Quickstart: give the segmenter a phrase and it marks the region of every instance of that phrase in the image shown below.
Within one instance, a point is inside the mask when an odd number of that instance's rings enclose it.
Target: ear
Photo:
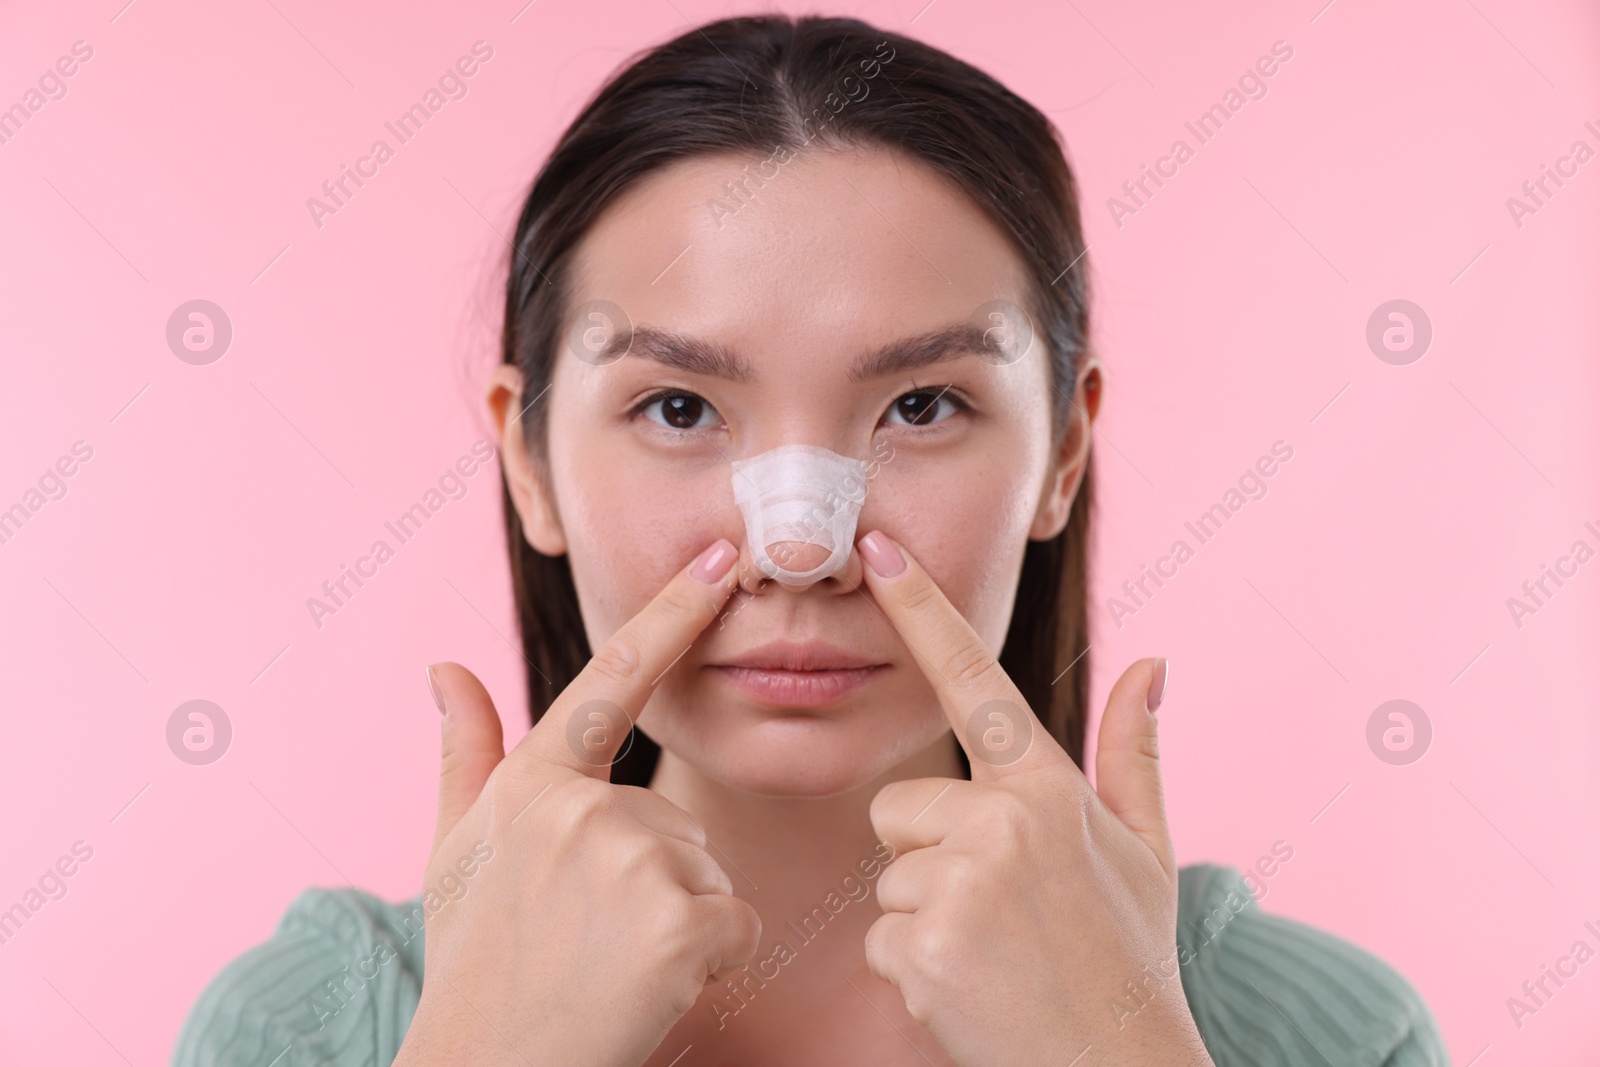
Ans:
[[[500,455],[511,498],[520,518],[525,539],[536,550],[545,555],[558,556],[566,553],[567,545],[550,488],[525,443],[524,434],[521,372],[514,366],[502,363],[494,369],[487,392],[487,401],[500,442]]]
[[[1067,522],[1088,462],[1093,421],[1097,418],[1103,386],[1102,366],[1097,358],[1089,355],[1079,373],[1070,405],[1068,429],[1063,435],[1059,451],[1053,457],[1039,505],[1029,535],[1031,540],[1049,540],[1060,534]]]

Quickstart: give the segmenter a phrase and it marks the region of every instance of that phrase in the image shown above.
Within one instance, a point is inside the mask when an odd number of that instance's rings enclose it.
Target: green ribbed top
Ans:
[[[1428,1006],[1406,978],[1374,954],[1306,924],[1261,911],[1240,874],[1232,868],[1200,864],[1181,868],[1176,952],[1170,962],[1150,969],[1124,1005],[1128,1013],[1162,992],[1176,967],[1191,1013],[1217,1067],[1450,1067],[1446,1049]],[[388,1067],[397,1053],[420,998],[424,955],[420,896],[394,905],[361,890],[309,888],[295,898],[270,939],[235,958],[204,988],[185,1021],[174,1052],[173,1067]]]

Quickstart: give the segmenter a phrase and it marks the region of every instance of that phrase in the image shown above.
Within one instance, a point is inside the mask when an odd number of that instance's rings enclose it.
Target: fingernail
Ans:
[[[871,531],[858,542],[858,547],[864,560],[880,577],[891,578],[901,574],[906,568],[906,562],[901,552],[879,531]]]
[[[1147,711],[1152,714],[1156,713],[1160,706],[1166,690],[1169,676],[1169,662],[1164,656],[1158,660],[1147,695]]]
[[[428,683],[433,699],[441,714],[445,714],[445,704],[440,690],[437,683],[433,666],[429,665],[426,669],[426,674]]]
[[[720,539],[702,553],[691,570],[691,577],[705,584],[716,584],[727,574],[738,555],[737,550],[727,539]]]

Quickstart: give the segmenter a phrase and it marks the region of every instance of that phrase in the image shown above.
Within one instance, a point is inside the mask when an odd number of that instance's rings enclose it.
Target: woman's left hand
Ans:
[[[871,973],[898,987],[909,1012],[962,1067],[1067,1065],[1088,1050],[1084,1064],[1211,1065],[1181,988],[1176,942],[1177,871],[1164,811],[1154,712],[1166,685],[1166,661],[1150,658],[1135,662],[1114,685],[1099,733],[1098,792],[1038,719],[985,644],[908,552],[881,533],[868,534],[866,584],[927,675],[971,764],[972,781],[928,777],[891,783],[877,794],[871,807],[872,826],[898,853],[876,883],[882,914],[867,933],[866,956]],[[904,559],[904,570],[887,579],[873,567],[879,545]]]

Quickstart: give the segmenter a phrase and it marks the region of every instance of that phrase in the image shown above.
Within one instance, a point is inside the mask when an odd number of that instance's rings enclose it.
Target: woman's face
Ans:
[[[577,249],[567,337],[587,301],[609,301],[640,331],[647,327],[693,343],[666,352],[636,337],[626,356],[601,364],[588,349],[561,344],[548,393],[548,476],[539,473],[519,448],[521,427],[505,423],[504,455],[529,542],[543,553],[568,555],[591,648],[600,646],[701,550],[721,536],[740,547],[743,588],[662,679],[637,723],[653,740],[703,774],[740,790],[777,795],[828,795],[869,782],[940,739],[949,726],[915,658],[861,585],[859,555],[835,576],[800,589],[758,579],[732,489],[730,462],[786,444],[813,444],[874,463],[856,534],[880,528],[911,551],[991,649],[998,653],[1007,630],[1026,540],[1054,536],[1064,525],[1082,465],[1051,447],[1051,377],[1040,339],[1014,363],[946,345],[918,358],[857,367],[889,345],[969,322],[991,300],[1027,307],[1024,270],[1006,237],[965,194],[920,163],[884,150],[826,150],[813,146],[745,185],[743,207],[728,194],[760,161],[741,156],[701,156],[655,172],[608,208]],[[785,643],[830,645],[873,668],[832,677],[842,691],[802,706],[754,686],[762,677],[729,667],[764,646]],[[509,399],[513,416],[529,398]]]

